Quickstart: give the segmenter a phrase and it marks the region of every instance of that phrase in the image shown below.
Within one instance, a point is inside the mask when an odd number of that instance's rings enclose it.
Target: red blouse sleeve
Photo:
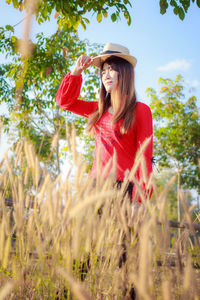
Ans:
[[[150,108],[146,105],[142,103],[139,102],[137,105],[136,110],[137,142],[137,150],[138,152],[141,146],[147,138],[151,138],[149,143],[146,148],[143,154],[145,160],[145,164],[147,176],[147,182],[152,172],[152,164],[153,142],[153,129],[152,114]],[[136,180],[141,187],[144,194],[146,198],[150,198],[152,193],[152,189],[148,190],[146,189],[146,185],[144,180],[143,175],[141,164],[140,164],[136,172],[135,177]],[[133,191],[133,200],[136,195],[136,200],[140,202],[141,202],[141,197],[137,195],[136,190],[137,192],[137,188],[134,184]]]
[[[71,73],[68,73],[64,78],[61,83],[57,92],[56,99],[56,100],[58,104],[63,110],[67,110],[79,115],[86,117],[87,117],[96,110],[98,106],[98,102],[79,100],[78,97],[79,97],[82,84],[82,75],[71,75]]]

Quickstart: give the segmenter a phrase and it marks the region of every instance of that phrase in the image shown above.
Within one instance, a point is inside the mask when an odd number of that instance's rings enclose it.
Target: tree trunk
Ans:
[[[177,188],[177,213],[178,221],[180,224],[181,220],[181,214],[180,199],[180,177],[181,173],[180,169],[178,169],[178,173]],[[180,227],[178,230],[178,235],[180,238]]]
[[[56,155],[57,169],[57,175],[61,174],[60,173],[60,166],[59,151],[59,137],[57,141],[56,151]]]

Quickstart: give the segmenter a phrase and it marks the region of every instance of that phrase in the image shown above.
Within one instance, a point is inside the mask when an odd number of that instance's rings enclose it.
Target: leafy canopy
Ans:
[[[173,7],[173,11],[175,15],[176,15],[182,20],[184,20],[185,16],[185,15],[188,11],[189,8],[191,4],[191,1],[189,0],[169,0],[171,1],[165,0],[160,0],[160,12],[161,14],[165,14],[169,6]],[[192,0],[193,3],[197,2],[196,3],[197,5],[200,9],[200,0]]]
[[[96,15],[97,21],[101,22],[103,18],[108,17],[109,11],[112,7],[111,19],[114,22],[120,18],[120,14],[122,13],[127,21],[128,25],[132,24],[131,23],[131,18],[127,7],[131,7],[131,2],[128,0],[65,0],[50,0],[52,1],[44,0],[40,1],[36,1],[37,5],[33,8],[35,12],[36,19],[39,24],[50,19],[51,14],[56,11],[55,18],[59,19],[57,22],[59,27],[64,29],[73,27],[75,29],[81,24],[84,29],[86,29],[86,24],[90,23],[88,18],[85,17],[86,13],[91,12]],[[23,10],[28,7],[25,4],[31,1],[15,0],[6,0],[7,3],[12,4],[16,9]]]
[[[86,30],[86,25],[90,23],[89,19],[85,16],[89,13],[95,14],[98,22],[101,22],[103,18],[107,18],[110,13],[111,20],[114,22],[120,19],[122,13],[129,26],[131,23],[131,18],[129,10],[132,5],[130,0],[125,0],[59,0],[41,0],[34,2],[36,6],[30,8],[35,11],[36,19],[39,24],[48,20],[50,20],[50,17],[54,11],[55,13],[55,18],[57,18],[57,22],[59,27],[64,29],[73,27],[75,30],[80,24]],[[184,21],[185,15],[188,11],[191,4],[191,0],[159,0],[160,12],[161,14],[165,14],[170,6],[173,8],[173,13],[178,16],[182,20]],[[12,4],[16,9],[23,10],[27,8],[27,3],[32,4],[31,0],[6,0],[7,4]],[[192,2],[197,4],[198,7],[200,7],[200,0],[192,0]]]
[[[0,118],[5,130],[14,136],[15,141],[24,137],[29,139],[35,146],[37,154],[40,154],[40,158],[50,166],[56,172],[60,171],[59,165],[60,163],[61,147],[58,140],[66,138],[66,122],[71,129],[71,124],[75,125],[79,137],[82,133],[85,125],[85,120],[68,112],[63,112],[58,106],[55,101],[56,93],[63,77],[70,71],[78,56],[82,54],[96,55],[100,50],[100,45],[91,45],[87,40],[81,41],[78,37],[76,31],[69,29],[67,31],[59,30],[50,37],[46,37],[41,33],[36,36],[34,43],[30,41],[32,49],[31,54],[28,58],[23,59],[18,50],[18,45],[20,41],[15,34],[13,27],[6,28],[0,27],[0,52],[5,54],[7,58],[7,62],[0,65],[0,104],[3,103],[7,108]],[[84,77],[84,83],[81,97],[90,100],[96,99],[97,92],[99,85],[99,77],[97,73],[86,70]],[[52,147],[52,142],[55,147],[52,157],[50,154]],[[58,136],[57,142],[53,143],[53,140],[55,135]],[[90,145],[90,140],[87,140],[87,144]]]
[[[147,89],[147,94],[151,99],[151,106],[154,122],[154,154],[161,166],[166,167],[175,166],[181,173],[181,179],[184,186],[188,188],[195,188],[200,193],[200,188],[199,184],[200,176],[198,169],[198,161],[200,157],[200,116],[198,110],[196,97],[192,96],[185,100],[184,90],[185,88],[183,78],[179,75],[174,80],[159,78],[160,89],[158,95],[155,90],[151,88]]]

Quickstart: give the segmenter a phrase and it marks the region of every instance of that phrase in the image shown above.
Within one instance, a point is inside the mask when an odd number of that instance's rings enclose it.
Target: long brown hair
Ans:
[[[134,112],[136,105],[136,96],[134,84],[134,69],[132,65],[127,61],[119,57],[111,56],[102,64],[100,72],[100,76],[102,73],[103,65],[106,63],[110,65],[112,69],[118,72],[118,89],[114,98],[116,109],[113,115],[113,123],[117,122],[123,118],[124,120],[120,129],[121,133],[127,133],[133,122],[134,118]],[[92,131],[93,127],[98,121],[101,117],[111,105],[111,98],[109,93],[107,93],[101,79],[100,98],[99,96],[98,109],[94,113],[90,115],[88,121],[87,129],[90,133]]]

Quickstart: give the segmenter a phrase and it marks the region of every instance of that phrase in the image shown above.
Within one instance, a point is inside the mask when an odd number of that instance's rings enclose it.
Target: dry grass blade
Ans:
[[[69,213],[69,217],[70,219],[78,215],[80,211],[81,211],[97,201],[97,200],[108,197],[112,197],[113,193],[113,191],[109,191],[105,192],[101,192],[97,194],[95,194],[91,196],[89,196],[84,200],[78,203],[75,207],[71,209]]]
[[[140,250],[139,261],[139,270],[138,283],[137,287],[140,295],[146,299],[151,299],[150,291],[151,287],[150,284],[151,280],[152,258],[152,245],[149,238],[149,232],[151,232],[151,225],[147,223],[148,224],[143,224],[141,234]]]
[[[192,263],[190,258],[188,255],[187,262],[186,266],[184,270],[184,274],[183,291],[184,299],[190,299],[190,295],[191,291],[192,281],[195,279],[193,278]]]
[[[51,151],[52,151],[57,147],[59,140],[59,132],[56,132],[56,133],[53,138],[51,144]]]
[[[76,142],[76,131],[74,126],[72,126],[71,139],[72,147],[73,161],[75,165],[77,162],[77,157]]]
[[[15,163],[15,169],[17,166],[18,162],[20,159],[22,155],[23,145],[23,143],[22,142],[18,142],[18,143],[15,150],[15,154],[16,158]]]
[[[189,208],[187,207],[186,200],[182,191],[180,191],[180,198],[184,209],[186,220],[192,233],[193,233],[194,236],[195,234],[195,232],[193,224],[191,215],[189,211]]]
[[[69,284],[71,288],[73,293],[77,299],[82,300],[93,300],[91,296],[87,293],[83,285],[82,285],[78,282],[64,270],[61,268],[57,268],[57,273],[62,276],[62,277],[66,279],[66,280]]]
[[[167,198],[168,192],[170,188],[174,183],[176,179],[176,175],[172,176],[172,177],[164,188],[163,190],[160,194],[158,198],[158,207],[160,211],[159,221],[162,222],[166,222],[166,215],[165,211],[167,200]]]
[[[172,289],[171,285],[169,280],[163,280],[162,285],[162,299],[165,300],[172,300],[173,298],[171,291]]]
[[[32,25],[33,17],[35,11],[38,5],[39,1],[37,0],[29,0],[25,2],[26,4],[25,9],[26,7],[26,12],[25,23],[23,27],[23,28],[22,40],[19,46],[19,50],[22,55],[23,58],[27,58],[30,54],[32,50],[32,48],[30,42],[30,34]]]
[[[8,299],[9,294],[10,294],[14,287],[14,286],[13,282],[10,281],[8,282],[1,288],[0,293],[0,300]]]
[[[1,140],[2,130],[3,124],[0,122],[0,142],[1,144]]]

